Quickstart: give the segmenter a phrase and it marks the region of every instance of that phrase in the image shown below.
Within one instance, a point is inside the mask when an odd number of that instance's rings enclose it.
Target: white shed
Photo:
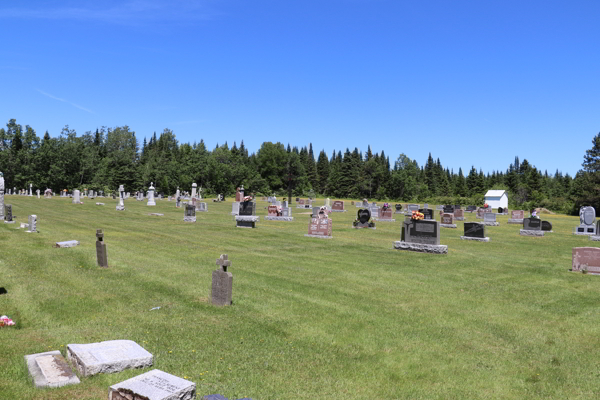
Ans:
[[[505,190],[489,190],[484,197],[487,204],[492,208],[499,208],[497,207],[508,208],[508,198]]]

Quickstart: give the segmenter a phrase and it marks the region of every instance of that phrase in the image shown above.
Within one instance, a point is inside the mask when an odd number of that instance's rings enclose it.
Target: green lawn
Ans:
[[[519,237],[519,225],[506,225],[507,216],[498,217],[500,227],[486,227],[489,243],[462,241],[463,223],[457,221],[458,229],[442,229],[441,243],[449,246],[448,255],[433,255],[393,250],[393,242],[400,239],[401,214],[395,223],[377,223],[377,230],[351,229],[357,208],[347,203],[348,213],[333,213],[333,240],[306,238],[309,215],[294,207],[295,222],[264,221],[267,203],[258,201],[256,214],[262,217],[255,230],[235,228],[230,203],[208,203],[208,213],[197,213],[197,223],[183,223],[184,210],[163,199],[154,208],[130,198],[124,212],[115,211],[116,199],[85,199],[83,205],[72,205],[69,199],[5,196],[5,203],[12,205],[17,224],[0,224],[0,283],[9,293],[0,296],[0,311],[17,321],[17,327],[0,328],[0,399],[107,399],[108,387],[145,371],[133,370],[84,378],[79,385],[47,390],[35,390],[26,370],[24,355],[52,350],[65,351],[67,344],[120,339],[134,340],[154,355],[154,367],[197,383],[197,397],[218,392],[233,400],[245,396],[255,399],[588,399],[600,397],[600,277],[569,272],[572,246],[598,246],[584,237],[571,235],[578,218],[559,215],[541,216],[552,222],[554,231],[541,238]],[[233,307],[216,308],[210,304],[211,273],[220,254],[228,253],[234,278]],[[104,229],[110,268],[96,267],[95,229]],[[31,214],[38,214],[38,235],[15,228]],[[53,242],[79,239],[78,248],[53,249]],[[162,217],[147,215],[152,212],[165,213]],[[476,216],[466,213],[471,222]]]

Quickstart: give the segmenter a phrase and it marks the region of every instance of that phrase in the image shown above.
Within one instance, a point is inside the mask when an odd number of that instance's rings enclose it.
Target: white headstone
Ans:
[[[80,197],[80,192],[79,190],[75,189],[73,193],[73,198],[72,203],[75,204],[81,204]]]
[[[3,174],[4,173],[0,172],[0,220],[4,220],[4,195],[5,185],[4,181]]]
[[[59,387],[67,385],[76,384],[80,383],[80,381],[68,365],[59,350],[27,355],[26,354],[25,359],[29,372],[33,379],[34,384],[37,388],[48,387]]]
[[[30,215],[29,218],[29,230],[25,231],[31,233],[36,233],[37,231],[37,216],[35,215]]]
[[[116,207],[116,210],[125,210],[124,203],[124,187],[125,186],[121,185],[119,187],[119,202]]]
[[[152,181],[148,191],[148,198],[147,205],[150,206],[154,206],[156,205],[154,197],[154,193],[155,189],[153,186],[153,182]]]
[[[32,184],[30,184],[29,192],[29,196],[31,197],[33,196],[32,191]]]
[[[37,197],[39,200],[40,196],[40,190],[38,189],[36,190],[37,194]]]
[[[153,364],[153,357],[150,353],[133,341],[127,340],[114,340],[96,343],[84,344],[67,344],[67,354],[69,359],[82,376],[89,376],[101,373],[110,373],[119,372],[131,368],[137,368],[148,367]]]
[[[111,386],[109,390],[109,400],[133,399],[162,400],[176,400],[174,399],[189,400],[195,398],[196,392],[196,384],[192,382],[164,372],[157,369],[155,369]]]
[[[196,198],[197,185],[198,184],[194,183],[192,185],[192,191],[191,196],[192,198]]]

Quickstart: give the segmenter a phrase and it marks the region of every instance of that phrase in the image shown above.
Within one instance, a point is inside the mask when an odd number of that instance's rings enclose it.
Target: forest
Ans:
[[[104,127],[79,135],[66,125],[57,137],[51,137],[47,131],[41,139],[32,127],[19,125],[13,118],[0,131],[0,169],[4,174],[6,188],[28,188],[30,184],[42,190],[50,188],[54,191],[80,189],[102,190],[107,193],[116,190],[122,183],[127,191],[147,190],[152,181],[158,193],[174,194],[177,188],[190,191],[193,181],[202,187],[206,197],[218,194],[232,195],[237,187],[243,185],[247,193],[285,196],[290,185],[294,196],[322,195],[337,198],[366,199],[409,202],[428,202],[434,204],[483,204],[484,193],[489,189],[503,189],[509,192],[509,207],[528,209],[539,206],[561,213],[576,213],[581,205],[600,207],[600,133],[593,138],[592,147],[583,157],[582,169],[573,177],[557,170],[552,174],[540,170],[518,155],[505,171],[484,172],[473,167],[466,173],[460,169],[456,171],[444,167],[441,160],[430,155],[423,165],[401,153],[392,162],[386,153],[371,153],[370,145],[364,154],[356,148],[333,151],[331,156],[322,151],[315,157],[312,143],[302,147],[266,142],[255,152],[250,153],[242,141],[231,146],[226,142],[209,151],[202,140],[192,143],[179,143],[171,129],[165,129],[140,143],[135,132],[126,126],[112,128]]]

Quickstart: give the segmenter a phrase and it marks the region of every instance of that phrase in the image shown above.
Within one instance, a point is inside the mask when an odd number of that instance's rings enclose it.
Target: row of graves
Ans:
[[[24,357],[25,364],[35,388],[53,388],[80,384],[82,380],[101,374],[110,374],[132,369],[149,368],[154,365],[154,355],[133,340],[109,340],[90,343],[71,343],[66,346],[66,359],[59,350],[55,350],[26,355]],[[157,369],[151,370],[108,387],[108,400],[155,400],[196,399],[196,383]],[[222,254],[216,263],[218,267],[212,274],[211,299],[214,306],[233,306],[232,294],[233,290],[233,274],[227,270],[231,263],[226,254]],[[99,267],[108,267],[103,231],[97,229],[96,238],[97,259]],[[201,397],[206,400],[229,400],[220,394],[212,394]],[[238,400],[252,400],[246,397]]]

